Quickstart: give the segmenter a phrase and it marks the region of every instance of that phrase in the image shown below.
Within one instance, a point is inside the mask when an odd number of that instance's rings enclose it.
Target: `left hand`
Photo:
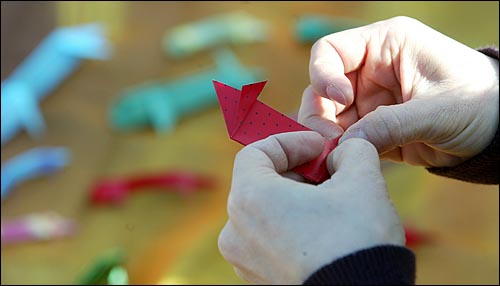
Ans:
[[[219,237],[219,248],[222,254],[234,267],[236,273],[243,279],[249,282],[263,284],[301,284],[316,271],[337,259],[360,250],[380,245],[405,245],[404,233],[397,214],[387,194],[385,182],[381,174],[380,163],[376,149],[367,141],[360,139],[349,139],[337,147],[328,157],[328,167],[331,173],[336,172],[330,179],[317,186],[295,181],[280,175],[293,168],[317,157],[322,152],[324,139],[317,133],[309,131],[275,135],[247,146],[237,154],[234,167],[233,180],[227,206],[229,218]]]
[[[364,138],[374,145],[382,158],[424,167],[453,167],[481,153],[492,141],[498,128],[499,116],[499,60],[487,56],[448,37],[412,18],[400,16],[353,29],[346,30],[326,36],[316,42],[311,49],[310,70],[311,86],[305,90],[298,121],[329,138],[341,126],[345,131],[339,142],[350,138]]]

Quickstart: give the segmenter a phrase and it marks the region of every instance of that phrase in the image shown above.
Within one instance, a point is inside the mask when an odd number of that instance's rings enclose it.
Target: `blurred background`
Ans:
[[[1,284],[70,284],[79,283],[106,284],[244,284],[217,251],[217,236],[226,220],[226,200],[229,189],[234,155],[242,146],[230,140],[209,80],[215,77],[243,83],[265,79],[269,80],[259,99],[291,117],[298,111],[302,92],[308,84],[308,64],[311,45],[319,35],[400,15],[410,16],[473,48],[498,44],[499,10],[498,2],[219,2],[13,2],[1,1],[1,20],[2,130],[5,116],[25,127],[9,127],[16,133],[2,144],[2,215]],[[394,204],[415,241],[412,245],[417,257],[417,284],[499,284],[499,224],[498,187],[469,184],[431,175],[422,168],[384,162],[383,170]],[[34,113],[18,109],[20,97],[4,104],[4,82],[13,82],[15,72],[24,64],[24,70],[17,73],[17,83],[35,70],[54,81],[53,88],[43,96],[25,95]],[[61,147],[67,152],[60,156],[26,157],[14,162],[16,156],[39,147],[48,148]],[[100,23],[106,32],[95,29],[87,31],[88,43],[79,31],[60,29],[87,23]],[[36,111],[38,107],[46,129],[37,133]],[[4,181],[18,179],[17,184],[12,183],[4,198]],[[89,49],[78,49],[80,45],[93,46],[98,56],[88,54]],[[111,178],[116,180],[98,189],[95,184]],[[23,61],[35,51],[38,58],[30,63]],[[57,70],[58,62],[68,66],[68,71]],[[25,131],[33,125],[35,137]],[[174,100],[180,96],[186,97],[187,103]],[[122,201],[112,203],[121,193]],[[51,212],[50,220],[41,216]]]

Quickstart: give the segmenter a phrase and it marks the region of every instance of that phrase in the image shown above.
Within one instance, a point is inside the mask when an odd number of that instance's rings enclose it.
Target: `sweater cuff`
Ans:
[[[470,159],[454,167],[428,168],[426,169],[431,173],[450,178],[457,179],[468,182],[483,184],[499,184],[500,176],[498,171],[499,153],[499,136],[498,125],[497,127],[497,131],[491,143],[481,153]],[[492,58],[499,59],[499,52],[498,48],[488,47],[482,49],[478,49],[478,51]]]
[[[404,247],[388,245],[365,249],[354,253],[334,261],[330,264],[323,267],[310,276],[302,285],[403,285],[413,285],[415,282],[415,257],[412,251]]]
[[[488,147],[479,154],[472,158],[454,167],[427,168],[430,173],[450,178],[473,183],[484,184],[499,184],[500,176],[498,171],[499,155],[499,131],[497,127],[497,131],[492,141]]]

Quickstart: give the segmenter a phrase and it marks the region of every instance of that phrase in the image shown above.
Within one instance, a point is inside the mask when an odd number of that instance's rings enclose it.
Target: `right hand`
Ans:
[[[376,147],[382,158],[428,167],[454,166],[480,153],[491,141],[498,127],[499,101],[498,61],[468,47],[446,36],[411,18],[396,17],[391,19],[329,35],[316,42],[311,50],[310,70],[311,86],[305,90],[299,115],[299,121],[327,137],[335,137],[342,129],[346,130],[340,142],[353,137],[360,137],[368,140]]]
[[[357,139],[348,140],[328,155],[327,163],[330,173],[334,173],[331,178],[318,185],[313,185],[300,182],[281,176],[286,172],[317,157],[323,150],[324,138],[314,131],[301,131],[274,135],[246,146],[238,154],[235,159],[232,183],[227,205],[227,209],[229,218],[219,237],[219,248],[224,258],[230,262],[239,276],[248,282],[269,285],[299,285],[320,268],[340,258],[365,249],[384,245],[405,246],[404,231],[396,211],[388,195],[385,182],[381,172],[379,158],[374,146],[365,140]]]

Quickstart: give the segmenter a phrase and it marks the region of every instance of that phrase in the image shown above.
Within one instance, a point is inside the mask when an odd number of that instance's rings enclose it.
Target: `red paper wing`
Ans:
[[[234,124],[236,120],[241,92],[239,90],[220,82],[213,80],[213,83],[224,118],[228,132],[231,138],[236,131]]]
[[[234,130],[237,130],[241,125],[241,124],[245,119],[247,115],[256,101],[258,97],[265,85],[267,81],[258,82],[246,85],[243,86],[241,92],[238,109],[234,126]]]

